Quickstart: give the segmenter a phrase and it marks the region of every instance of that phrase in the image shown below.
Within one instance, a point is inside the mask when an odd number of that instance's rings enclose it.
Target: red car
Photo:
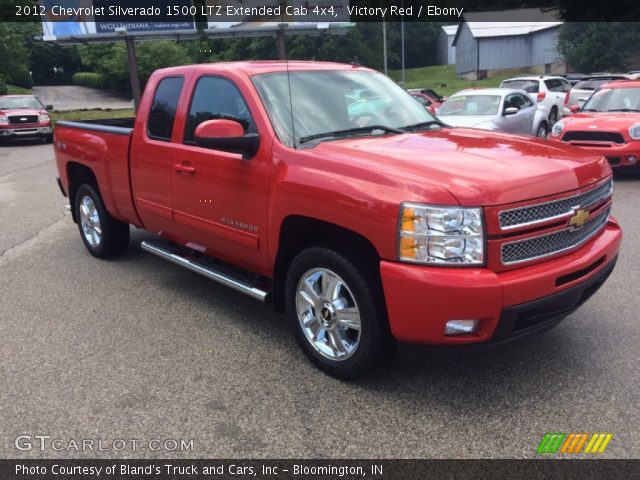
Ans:
[[[409,89],[408,92],[431,113],[435,115],[437,110],[442,104],[444,100],[442,97],[438,97],[432,90],[426,89]]]
[[[628,169],[639,169],[638,162],[640,158],[640,81],[620,81],[601,85],[587,101],[582,108],[573,107],[574,114],[564,118],[553,127],[550,139],[567,144],[583,148],[594,154],[605,156],[613,168]]]
[[[29,95],[6,95],[0,97],[0,143],[4,143],[12,139],[29,137],[34,138],[40,138],[50,143],[52,142],[53,134],[50,118],[47,111],[53,108],[50,106],[45,107],[37,97]]]
[[[125,252],[131,224],[157,234],[140,245],[147,251],[284,311],[303,352],[319,367],[338,377],[357,377],[391,357],[396,340],[457,348],[497,345],[546,330],[577,309],[603,284],[615,266],[622,235],[619,225],[610,214],[612,203],[612,172],[605,158],[532,138],[445,126],[388,77],[363,67],[323,62],[239,62],[176,67],[157,71],[149,78],[136,119],[56,123],[55,147],[60,189],[69,198],[83,244],[93,256],[104,258]],[[371,100],[384,107],[350,111],[348,99],[363,89],[374,91]]]

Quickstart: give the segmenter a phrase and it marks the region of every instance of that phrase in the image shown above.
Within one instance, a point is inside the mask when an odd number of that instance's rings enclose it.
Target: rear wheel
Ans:
[[[552,127],[557,122],[558,118],[558,112],[556,107],[554,106],[551,110],[549,116],[549,125]]]
[[[78,188],[75,199],[76,216],[81,237],[88,251],[95,257],[104,258],[121,254],[127,248],[129,241],[129,225],[113,218],[108,214],[98,193],[92,185],[84,184]]]
[[[381,290],[377,276],[367,269],[362,261],[331,249],[322,247],[314,247],[303,251],[294,259],[289,269],[286,282],[286,304],[289,321],[298,342],[305,353],[317,367],[339,378],[354,378],[365,374],[386,361],[394,351],[394,344],[390,336]]]

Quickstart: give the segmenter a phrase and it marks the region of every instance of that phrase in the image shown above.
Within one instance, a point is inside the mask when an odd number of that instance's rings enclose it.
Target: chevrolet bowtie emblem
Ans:
[[[570,216],[569,225],[578,228],[582,227],[589,217],[589,211],[585,209],[581,209],[576,211],[574,215],[571,218]]]

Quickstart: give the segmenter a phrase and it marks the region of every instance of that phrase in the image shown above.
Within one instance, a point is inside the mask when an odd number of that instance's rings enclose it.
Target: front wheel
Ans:
[[[314,247],[303,251],[294,259],[289,269],[286,282],[286,304],[289,321],[298,342],[305,353],[317,367],[338,378],[353,378],[362,376],[388,359],[394,351],[394,345],[390,335],[378,275],[367,268],[366,263],[328,248]]]
[[[92,185],[84,184],[78,188],[75,198],[76,216],[81,237],[88,251],[95,257],[104,258],[121,254],[127,248],[129,241],[129,225],[111,217],[106,210],[99,194]]]
[[[552,127],[557,122],[558,118],[558,112],[556,108],[554,107],[553,107],[550,112],[549,117],[549,125]]]
[[[542,122],[539,126],[536,133],[536,136],[540,138],[547,138],[549,132],[548,131],[548,127],[546,123]]]

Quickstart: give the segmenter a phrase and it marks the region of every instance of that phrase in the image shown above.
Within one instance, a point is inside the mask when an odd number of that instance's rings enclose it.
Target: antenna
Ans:
[[[293,145],[294,149],[297,149],[297,146],[295,132],[295,122],[293,110],[292,92],[289,65],[289,61],[285,57],[285,61],[287,76],[289,96],[291,119],[292,124],[291,125],[292,129]]]

